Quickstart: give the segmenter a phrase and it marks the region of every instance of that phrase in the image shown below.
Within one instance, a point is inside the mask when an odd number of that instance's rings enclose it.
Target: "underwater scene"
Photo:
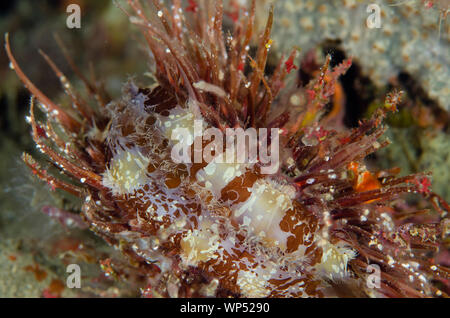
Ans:
[[[450,294],[450,1],[424,0],[18,0],[0,3],[0,281],[0,298],[447,298]],[[180,312],[200,312],[204,308],[187,305]],[[269,307],[255,305],[256,312],[268,312]]]

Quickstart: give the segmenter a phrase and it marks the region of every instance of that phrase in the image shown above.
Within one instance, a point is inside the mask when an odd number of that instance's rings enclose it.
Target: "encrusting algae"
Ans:
[[[128,8],[120,7],[141,30],[152,54],[156,84],[149,89],[130,82],[125,85],[120,100],[109,101],[100,89],[81,75],[67,54],[68,60],[85,83],[91,99],[99,105],[92,109],[89,101],[73,90],[67,79],[46,55],[41,53],[60,79],[73,107],[67,110],[53,102],[31,83],[14,58],[6,35],[6,48],[12,67],[32,94],[30,121],[35,144],[72,182],[51,175],[26,154],[22,157],[34,174],[56,189],[66,191],[84,200],[81,215],[91,230],[122,251],[145,278],[147,288],[142,291],[144,296],[181,297],[312,297],[327,296],[418,297],[447,296],[449,269],[435,261],[435,256],[448,248],[448,204],[430,190],[427,174],[395,177],[397,170],[370,172],[363,161],[367,156],[389,143],[380,139],[386,129],[383,125],[385,113],[396,110],[402,92],[394,92],[386,97],[385,106],[351,130],[334,127],[331,113],[326,113],[326,105],[334,95],[338,78],[352,65],[349,59],[334,68],[330,65],[330,55],[310,83],[296,87],[287,84],[288,75],[295,69],[296,49],[281,60],[270,75],[264,71],[272,41],[270,35],[274,14],[271,9],[265,29],[259,38],[255,55],[250,55],[254,34],[255,0],[248,10],[241,8],[231,18],[234,26],[228,32],[223,29],[224,10],[222,1],[189,1],[189,6],[183,11],[180,0],[174,0],[170,9],[155,0],[152,9],[144,8],[138,0],[128,0]],[[274,129],[281,134],[267,134],[264,141],[267,145],[279,143],[280,161],[275,174],[263,174],[262,153],[250,162],[221,162],[217,159],[225,150],[223,142],[207,143],[212,137],[197,134],[194,128],[198,120],[203,130],[210,128],[223,133],[230,129]],[[393,199],[408,193],[416,193],[428,198],[437,215],[424,220],[416,216],[424,211],[407,210]],[[176,144],[174,137],[195,157],[195,146],[218,157],[210,162],[203,157],[193,163],[174,162],[172,151]],[[380,268],[379,286],[370,289],[370,264]],[[34,114],[35,103],[48,119],[39,123]]]

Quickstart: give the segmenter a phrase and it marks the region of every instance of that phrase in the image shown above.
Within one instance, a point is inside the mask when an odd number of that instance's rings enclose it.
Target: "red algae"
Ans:
[[[35,263],[34,265],[28,265],[23,269],[34,274],[35,278],[38,282],[40,282],[47,278],[47,272],[44,270],[40,268],[39,264]]]
[[[53,279],[50,283],[50,284],[47,288],[43,290],[42,295],[45,298],[60,298],[63,291],[64,291],[65,287],[64,283],[61,280],[57,279]]]

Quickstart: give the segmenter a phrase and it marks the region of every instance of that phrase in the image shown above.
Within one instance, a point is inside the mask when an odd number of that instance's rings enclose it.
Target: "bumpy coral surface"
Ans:
[[[255,55],[251,56],[256,5],[254,0],[249,10],[238,8],[237,15],[224,9],[221,1],[190,2],[185,11],[178,0],[168,9],[155,0],[152,9],[142,7],[139,1],[130,0],[123,10],[142,31],[151,51],[155,68],[155,86],[142,88],[132,82],[125,85],[121,99],[113,101],[105,100],[96,85],[83,78],[96,107],[90,107],[88,101],[77,93],[52,61],[43,54],[60,79],[74,107],[70,110],[54,103],[29,81],[12,55],[8,37],[6,48],[13,68],[37,100],[48,119],[40,123],[35,116],[33,99],[30,120],[36,145],[72,181],[52,176],[27,155],[23,157],[34,173],[55,189],[64,190],[84,200],[82,217],[92,230],[123,252],[146,280],[144,295],[179,297],[202,296],[280,297],[361,296],[421,297],[447,295],[448,268],[433,258],[446,250],[448,204],[430,190],[427,175],[415,175],[398,178],[393,171],[370,172],[364,162],[365,156],[388,144],[380,139],[385,130],[382,121],[387,111],[395,111],[402,92],[393,92],[371,119],[362,122],[358,128],[347,130],[332,124],[335,114],[326,112],[326,105],[335,92],[337,78],[351,66],[350,59],[332,69],[329,56],[315,77],[305,86],[288,85],[285,80],[295,68],[295,51],[283,58],[270,76],[265,73],[266,60],[272,43],[270,33],[274,16],[271,9],[263,35],[259,37]],[[196,124],[203,130],[214,127],[219,136],[229,128],[258,129],[270,128],[280,133],[279,141],[273,131],[257,142],[279,145],[280,161],[275,173],[264,174],[263,154],[259,152],[255,161],[221,163],[219,159],[224,143],[211,149],[211,137],[197,133]],[[428,212],[406,208],[395,198],[404,193],[418,193],[429,199],[436,212],[427,218],[417,218]],[[194,159],[196,146],[217,156],[210,162],[203,155],[197,163],[175,162],[172,150],[181,143]],[[225,10],[234,28],[226,33],[222,28]],[[370,285],[372,268],[379,269],[378,281]]]

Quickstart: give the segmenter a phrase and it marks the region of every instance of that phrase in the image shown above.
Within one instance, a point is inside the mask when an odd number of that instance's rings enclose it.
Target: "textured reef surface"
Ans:
[[[352,24],[354,6],[348,1],[334,9],[320,2],[300,1],[279,2],[267,9],[253,0],[244,6],[242,1],[173,1],[167,6],[156,0],[146,7],[138,0],[119,2],[116,9],[141,31],[146,48],[141,59],[148,60],[147,83],[131,79],[123,85],[121,93],[112,98],[95,78],[84,76],[60,40],[63,54],[84,87],[80,91],[45,52],[39,52],[61,82],[66,98],[51,99],[32,82],[13,53],[14,35],[6,35],[5,42],[10,66],[33,96],[27,121],[31,125],[33,141],[48,163],[25,152],[21,157],[31,172],[61,196],[59,207],[43,206],[42,211],[65,227],[76,227],[82,233],[79,239],[69,239],[53,248],[71,259],[76,258],[99,264],[105,275],[100,277],[92,268],[92,284],[81,294],[92,296],[126,296],[138,289],[143,297],[445,297],[449,294],[449,240],[448,203],[431,189],[430,175],[421,172],[400,176],[398,168],[374,169],[371,160],[388,146],[386,122],[395,122],[405,102],[413,104],[412,96],[396,85],[382,100],[374,98],[364,119],[360,117],[352,129],[345,126],[346,104],[351,101],[342,80],[351,71],[356,58],[375,83],[384,82],[405,62],[404,52],[390,43],[382,45],[377,38],[366,38],[372,45],[360,44],[344,24]],[[418,45],[413,45],[409,58],[417,60],[408,70],[440,104],[436,109],[445,104],[446,72],[430,81],[428,77],[439,62],[444,70],[450,64],[431,47],[429,65],[421,62],[422,55],[413,55]],[[238,155],[246,151],[246,142],[230,142],[225,134],[230,131],[258,131],[257,144],[269,146],[271,155],[280,154],[275,173],[265,174],[266,154],[259,147],[254,160],[237,160]],[[297,45],[303,49],[316,48],[324,38],[342,41],[343,50],[353,57],[336,60],[335,56],[310,50],[299,59]],[[286,39],[298,33],[291,26],[292,21],[299,21],[303,32],[317,31],[316,24],[324,28],[321,37],[300,43]],[[91,243],[94,237],[84,237],[87,227],[119,252],[114,252],[106,245]],[[337,23],[343,24],[342,34],[333,35],[333,17],[325,14],[343,12]],[[442,130],[447,121],[440,122],[431,115],[429,120],[420,124]],[[180,145],[187,152],[187,161],[175,161],[173,150]],[[53,280],[44,295],[62,294],[60,284]],[[45,276],[37,264],[28,268],[37,277]],[[129,285],[111,285],[107,276]],[[230,149],[231,161],[222,161]],[[422,155],[423,162],[438,160]],[[397,23],[392,23],[392,33],[396,34]],[[374,44],[381,45],[377,54],[373,50]],[[401,16],[407,9],[399,6]],[[315,16],[324,13],[317,23]],[[393,58],[386,53],[401,54]],[[430,154],[435,144],[429,143]]]

